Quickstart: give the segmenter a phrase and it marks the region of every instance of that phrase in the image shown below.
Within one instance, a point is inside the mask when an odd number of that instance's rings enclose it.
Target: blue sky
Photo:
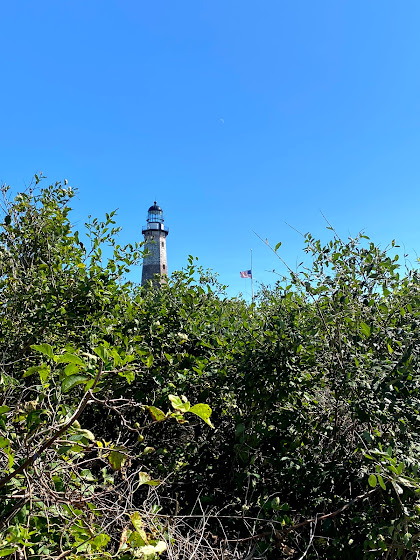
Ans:
[[[282,272],[281,264],[252,231],[274,244],[282,240],[281,255],[293,269],[302,259],[303,240],[294,229],[328,238],[323,213],[342,236],[354,235],[361,229],[383,247],[394,237],[415,262],[419,242],[420,128],[420,2],[416,1],[303,0],[299,2],[280,0],[143,1],[137,0],[24,0],[0,3],[2,42],[0,58],[0,180],[21,191],[40,169],[52,181],[66,178],[79,192],[73,219],[81,227],[88,213],[100,217],[118,207],[118,222],[123,226],[122,241],[140,240],[148,206],[156,199],[163,208],[168,228],[168,269],[180,269],[192,253],[202,265],[218,272],[232,295],[251,293],[249,280],[240,280],[239,271],[248,268],[251,247],[256,281],[274,283],[273,267]]]

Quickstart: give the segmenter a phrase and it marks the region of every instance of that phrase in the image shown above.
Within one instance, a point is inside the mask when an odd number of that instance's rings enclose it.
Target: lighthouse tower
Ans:
[[[147,225],[142,228],[142,232],[144,236],[145,244],[146,254],[143,260],[142,281],[142,287],[150,281],[164,282],[167,275],[167,263],[166,238],[169,232],[168,228],[164,226],[164,221],[162,208],[155,203],[149,208],[147,216]]]

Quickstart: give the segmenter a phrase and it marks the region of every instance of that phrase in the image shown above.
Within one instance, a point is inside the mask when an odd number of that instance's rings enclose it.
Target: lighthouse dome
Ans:
[[[156,201],[154,201],[154,203],[148,210],[148,212],[155,213],[163,213],[163,211],[161,207],[157,205]]]

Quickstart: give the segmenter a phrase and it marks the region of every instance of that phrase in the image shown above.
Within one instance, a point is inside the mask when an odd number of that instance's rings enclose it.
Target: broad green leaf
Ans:
[[[80,474],[83,478],[84,480],[89,482],[93,482],[97,480],[93,475],[89,469],[83,469]]]
[[[94,548],[98,549],[102,549],[106,547],[109,542],[111,538],[110,536],[104,533],[102,533],[98,535],[92,540],[92,544]]]
[[[403,536],[403,541],[405,545],[408,545],[410,540],[411,540],[412,536],[412,534],[408,532],[406,532]]]
[[[145,362],[147,368],[150,368],[152,366],[153,362],[153,356],[151,353],[147,358]]]
[[[41,383],[43,384],[41,385],[45,385],[50,376],[50,368],[48,365],[44,364],[41,365],[43,366],[40,366],[38,371]]]
[[[199,417],[206,423],[211,427],[214,428],[213,424],[211,423],[210,418],[212,411],[211,407],[207,404],[199,403],[190,408],[189,412],[193,413]]]
[[[76,375],[71,375],[65,378],[62,383],[61,386],[62,392],[65,393],[69,391],[75,386],[79,384],[83,384],[87,382],[89,379],[88,377],[82,375],[74,374]]]
[[[245,424],[243,423],[241,423],[237,425],[235,429],[235,437],[239,437],[245,430]]]
[[[165,413],[163,411],[156,407],[152,406],[147,406],[147,408],[152,417],[154,421],[158,422],[163,421],[166,417]]]
[[[86,383],[85,388],[85,392],[89,391],[93,386],[95,382],[95,381],[93,378],[91,379]]]
[[[94,347],[94,352],[105,362],[109,357],[109,353],[107,348],[104,346],[102,345],[95,348]]]
[[[28,368],[25,372],[22,377],[24,378],[39,372],[42,368],[48,367],[46,364],[42,363],[41,365],[37,366],[32,366]]]
[[[282,242],[280,242],[276,244],[275,248],[274,249],[276,253],[277,251],[280,247],[282,244]]]
[[[70,353],[66,353],[57,357],[57,363],[60,363],[75,364],[81,367],[87,367],[87,364],[78,356]]]
[[[15,553],[17,549],[16,548],[12,548],[8,547],[0,550],[0,557],[4,557],[9,556]]]
[[[89,430],[85,429],[81,429],[83,430],[80,430],[80,434],[87,438],[87,439],[91,441],[95,441],[95,437],[93,433]]]
[[[71,446],[60,446],[57,450],[57,454],[60,455],[66,455],[71,448]]]
[[[78,373],[80,370],[79,366],[75,365],[77,364],[70,363],[65,367],[64,372],[64,374],[67,376]]]
[[[141,536],[142,540],[147,544],[148,540],[146,533],[144,529],[144,524],[141,517],[139,512],[135,511],[137,512],[133,512],[130,516],[130,519],[137,532]]]
[[[110,353],[112,358],[113,358],[114,364],[115,367],[119,367],[121,365],[122,361],[122,359],[118,352],[116,348],[113,348]]]
[[[179,410],[181,412],[187,412],[189,411],[191,406],[189,402],[188,401],[184,402],[181,398],[175,395],[169,395],[169,399],[172,405],[175,410]]]
[[[120,372],[117,374],[121,377],[123,377],[127,380],[128,384],[131,384],[135,379],[135,372],[131,370],[129,370],[127,371]]]
[[[146,446],[143,451],[143,454],[150,454],[155,452],[155,448],[150,446]]]
[[[2,405],[4,406],[0,406],[0,414],[2,414],[6,413],[10,411],[10,407],[6,406],[8,405]]]
[[[360,327],[362,331],[367,337],[370,336],[371,332],[371,330],[370,328],[366,323],[362,322],[360,323]]]
[[[386,490],[386,486],[383,479],[381,475],[377,475],[378,480],[380,487],[384,490]]]
[[[49,344],[45,343],[40,345],[33,344],[35,345],[31,345],[31,348],[36,351],[40,352],[52,359],[54,359],[54,354],[52,346]]]
[[[139,550],[136,550],[136,557],[140,557],[143,558],[145,557],[141,555],[141,547],[146,546],[147,540],[147,536],[143,529],[142,531],[142,535],[143,534],[145,538],[143,538],[139,532],[135,531],[131,532],[129,536],[128,541],[131,547],[132,547]]]
[[[368,479],[368,482],[371,487],[375,488],[377,484],[377,479],[376,475],[372,474],[371,474]]]
[[[160,480],[152,479],[151,478],[149,474],[145,472],[139,472],[139,485],[143,485],[156,486],[160,484],[161,482]]]
[[[120,470],[125,463],[127,459],[127,457],[119,451],[114,450],[109,454],[108,458],[109,462],[114,470]]]

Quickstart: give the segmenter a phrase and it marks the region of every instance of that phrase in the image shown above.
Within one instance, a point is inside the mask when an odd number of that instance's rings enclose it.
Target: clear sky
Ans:
[[[387,0],[240,0],[23,0],[0,3],[1,42],[0,59],[0,180],[21,191],[40,169],[52,181],[66,178],[79,192],[73,219],[81,226],[89,213],[99,217],[118,207],[118,221],[124,228],[121,241],[140,240],[147,209],[156,199],[163,209],[170,232],[168,239],[168,269],[182,268],[191,253],[205,266],[216,270],[232,295],[250,294],[250,282],[239,278],[239,271],[247,269],[253,248],[255,281],[274,283],[273,267],[282,272],[281,265],[253,231],[274,245],[282,240],[281,255],[293,269],[302,259],[303,240],[293,228],[327,238],[322,212],[342,236],[355,235],[361,228],[383,247],[394,237],[415,262],[419,242],[420,172],[420,4],[418,0],[391,1]]]

